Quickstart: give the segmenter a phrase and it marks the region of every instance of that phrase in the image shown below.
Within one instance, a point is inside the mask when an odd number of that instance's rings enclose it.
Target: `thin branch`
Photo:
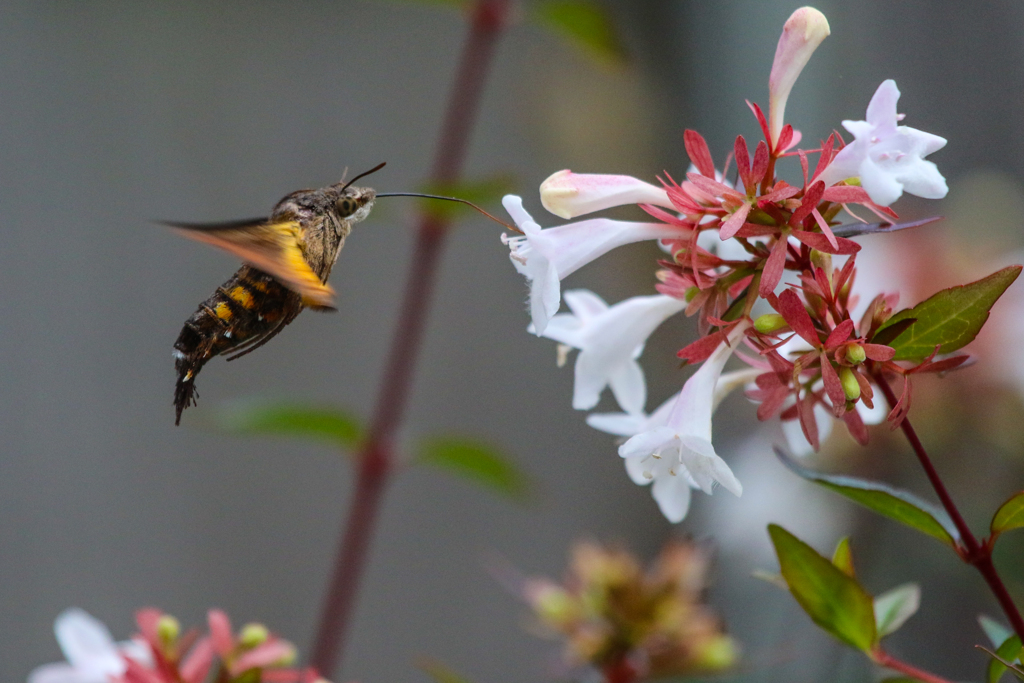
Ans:
[[[959,531],[965,552],[961,554],[962,559],[976,568],[982,575],[994,595],[1017,635],[1024,641],[1024,620],[992,562],[992,546],[987,543],[980,543],[970,530],[949,493],[909,420],[905,416],[900,425],[944,508]],[[882,372],[873,372],[873,377],[891,407],[895,407],[898,399]]]
[[[392,340],[368,436],[358,454],[358,467],[354,493],[324,604],[311,659],[312,666],[329,677],[340,667],[362,576],[364,571],[381,504],[394,464],[393,443],[407,406],[448,225],[447,221],[424,211],[419,220],[415,246],[398,321]],[[469,30],[443,123],[430,179],[434,184],[453,183],[460,174],[496,43],[505,25],[510,0],[479,0],[472,11]]]
[[[928,683],[952,683],[949,680],[913,666],[894,657],[883,651],[878,650],[874,654],[874,659],[879,664],[893,670],[907,675],[915,679]]]

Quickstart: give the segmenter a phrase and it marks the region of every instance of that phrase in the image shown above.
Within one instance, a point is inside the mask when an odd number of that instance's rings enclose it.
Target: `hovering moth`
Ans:
[[[174,398],[177,425],[185,408],[196,403],[195,378],[207,361],[217,355],[231,353],[227,360],[234,360],[260,347],[274,337],[306,307],[318,310],[333,310],[334,292],[327,280],[353,225],[367,217],[377,196],[373,189],[352,186],[352,182],[380,168],[383,164],[345,184],[341,183],[315,190],[300,190],[287,195],[276,204],[269,217],[214,224],[167,223],[184,236],[230,251],[247,263],[203,302],[185,323],[175,343],[173,352],[177,377]]]
[[[212,224],[165,223],[186,237],[224,249],[247,262],[234,275],[203,302],[185,323],[174,345],[173,353],[177,375],[174,398],[177,426],[186,407],[196,404],[195,378],[207,361],[216,355],[229,354],[227,360],[234,360],[255,350],[273,338],[305,308],[334,311],[334,293],[327,280],[353,225],[367,217],[377,198],[392,196],[410,196],[459,202],[468,205],[509,229],[517,230],[466,200],[419,193],[376,193],[374,189],[351,186],[355,181],[384,167],[383,163],[347,182],[313,190],[302,190],[291,193],[279,201],[269,217]]]

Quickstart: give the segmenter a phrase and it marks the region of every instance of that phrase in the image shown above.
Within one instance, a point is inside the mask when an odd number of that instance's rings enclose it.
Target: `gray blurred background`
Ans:
[[[382,191],[416,190],[425,179],[465,25],[457,11],[400,2],[38,2],[0,3],[0,522],[0,681],[21,681],[33,666],[60,658],[50,625],[62,608],[81,605],[125,638],[137,606],[155,605],[195,624],[212,605],[227,609],[237,623],[258,619],[308,651],[351,482],[351,466],[330,449],[294,441],[239,438],[216,433],[209,415],[222,402],[246,396],[334,402],[365,417],[373,403],[410,253],[412,200],[391,200],[355,229],[331,280],[340,295],[337,315],[304,314],[270,345],[236,363],[211,362],[200,378],[201,403],[173,427],[171,346],[185,317],[238,267],[232,258],[175,236],[150,220],[212,221],[260,215],[290,190],[324,185],[387,160],[370,184]],[[760,442],[741,443],[756,430],[753,407],[737,396],[717,415],[718,447],[745,484],[745,497],[695,495],[690,517],[676,530],[663,521],[648,492],[628,482],[610,437],[589,429],[570,405],[572,372],[555,368],[554,344],[526,335],[525,292],[492,223],[464,220],[449,243],[405,437],[452,431],[479,436],[506,450],[541,483],[536,502],[521,508],[433,471],[405,471],[389,491],[340,681],[423,681],[416,658],[434,656],[478,683],[549,679],[559,648],[524,631],[526,610],[485,571],[486,558],[498,555],[528,573],[561,574],[573,538],[619,539],[649,558],[672,532],[720,540],[713,599],[749,656],[743,680],[871,680],[870,668],[812,627],[789,596],[748,576],[753,569],[775,567],[763,525],[779,520],[826,552],[844,533],[853,535],[863,581],[875,593],[912,579],[923,583],[924,608],[892,641],[893,652],[954,679],[982,678],[977,611],[996,611],[980,580],[936,543],[874,519],[793,480]],[[512,173],[529,209],[542,214],[535,187],[554,170],[683,175],[682,130],[700,129],[720,164],[736,134],[759,135],[743,99],[767,104],[767,78],[779,33],[795,2],[610,1],[633,61],[626,69],[600,68],[554,37],[528,25],[511,28],[500,45],[467,164],[470,176]],[[907,200],[896,206],[906,218],[939,212],[959,216],[965,250],[1009,250],[1021,243],[1021,182],[1024,171],[1024,3],[819,2],[833,29],[795,87],[787,115],[811,145],[846,118],[858,119],[880,81],[895,77],[908,124],[949,138],[949,146],[933,157],[951,183],[951,197],[939,205]],[[979,531],[998,502],[1021,487],[1020,438],[941,421],[952,489]],[[880,447],[860,452],[839,435],[815,465],[889,478],[928,493],[904,446],[879,427]],[[653,244],[622,249],[570,279],[612,300],[653,291]],[[645,352],[652,408],[683,383],[672,353],[692,336],[685,322],[660,329]],[[996,554],[1021,598],[1021,545]],[[1011,391],[1005,421],[1020,418],[1019,401]]]

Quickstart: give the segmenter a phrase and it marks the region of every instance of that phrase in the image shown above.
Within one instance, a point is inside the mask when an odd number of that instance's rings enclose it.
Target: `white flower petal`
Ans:
[[[647,390],[643,370],[634,359],[623,363],[612,371],[609,376],[609,385],[617,401],[624,411],[628,413],[641,413],[645,407]]]
[[[599,315],[608,310],[609,307],[603,299],[592,291],[584,289],[567,290],[564,294],[564,299],[572,314],[578,318],[583,322]]]
[[[84,672],[90,672],[120,674],[125,668],[112,636],[106,626],[83,610],[76,608],[70,608],[61,613],[55,622],[54,627],[56,638],[66,658],[71,666]]]
[[[540,185],[541,202],[547,210],[562,218],[567,219],[612,207],[633,204],[654,204],[669,208],[674,208],[664,189],[629,176],[596,174],[576,174],[567,169],[553,174]]]
[[[650,455],[676,439],[676,431],[668,427],[658,427],[633,436],[618,448],[620,457],[626,458]]]
[[[685,476],[678,474],[659,477],[654,482],[652,488],[652,495],[662,513],[670,522],[677,523],[681,522],[687,514],[691,498],[691,490],[690,485]]]
[[[643,430],[648,418],[643,414],[613,413],[592,413],[586,417],[587,424],[594,429],[619,436],[632,436]]]
[[[637,457],[635,458],[624,458],[623,461],[629,478],[637,485],[647,485],[652,483],[653,479],[648,476],[648,472],[643,458]]]

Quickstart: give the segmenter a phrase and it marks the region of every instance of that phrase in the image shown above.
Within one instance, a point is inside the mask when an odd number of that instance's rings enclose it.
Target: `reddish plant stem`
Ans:
[[[952,683],[947,679],[943,678],[936,675],[913,666],[894,657],[883,651],[878,650],[874,654],[874,660],[879,664],[893,670],[907,675],[915,679],[929,683]]]
[[[979,542],[965,522],[909,420],[904,418],[900,426],[913,449],[932,486],[960,534],[963,545],[961,556],[964,561],[974,566],[982,575],[1001,607],[1017,635],[1024,641],[1024,620],[997,571],[992,560],[992,544]],[[890,406],[895,407],[898,399],[882,372],[873,372],[873,376]]]
[[[366,563],[381,503],[394,466],[393,443],[407,406],[448,225],[447,221],[434,214],[423,213],[419,220],[411,265],[399,314],[368,435],[357,455],[356,479],[346,524],[338,550],[311,656],[311,665],[329,677],[340,667],[361,579]],[[471,14],[469,33],[463,49],[438,142],[430,180],[437,184],[454,182],[460,174],[496,43],[504,27],[510,0],[478,0]]]

